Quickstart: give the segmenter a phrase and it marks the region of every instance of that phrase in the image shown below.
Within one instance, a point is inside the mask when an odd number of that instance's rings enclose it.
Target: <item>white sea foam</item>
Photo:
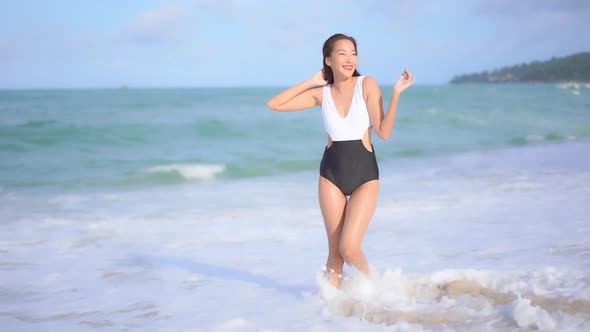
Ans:
[[[542,141],[544,140],[544,136],[542,135],[527,135],[526,139],[529,141]]]
[[[241,332],[256,331],[254,323],[242,318],[235,318],[228,321],[224,322],[213,328],[212,332]]]
[[[582,86],[589,87],[590,85],[590,84],[583,85],[577,82],[565,82],[563,83],[558,83],[557,86],[558,88],[563,89],[574,89],[579,90]]]
[[[544,330],[551,330],[556,328],[556,321],[544,310],[539,307],[531,305],[531,300],[519,298],[519,299],[514,301],[513,316],[519,327],[530,328],[534,328]]]
[[[226,169],[225,165],[213,164],[172,164],[170,165],[162,165],[149,168],[144,172],[151,173],[170,173],[170,172],[179,174],[186,179],[191,180],[209,180],[213,179],[217,175],[221,173]]]
[[[322,273],[316,275],[321,297],[330,313],[338,316],[351,317],[378,324],[394,325],[401,323],[418,324],[423,327],[436,329],[442,325],[469,328],[464,322],[469,320],[478,324],[488,321],[494,321],[498,324],[497,329],[505,325],[513,325],[510,321],[505,320],[505,306],[510,305],[512,309],[511,316],[519,327],[527,327],[545,330],[556,328],[558,320],[565,315],[582,315],[590,313],[590,300],[580,300],[578,307],[568,305],[572,295],[565,295],[555,291],[556,287],[576,289],[576,282],[568,282],[568,278],[579,280],[580,276],[560,270],[559,285],[553,285],[556,269],[550,269],[533,273],[512,273],[478,270],[447,270],[421,275],[407,275],[399,269],[379,274],[373,271],[369,278],[353,270],[350,276],[345,276],[339,289],[332,286]],[[532,305],[531,298],[538,303]]]

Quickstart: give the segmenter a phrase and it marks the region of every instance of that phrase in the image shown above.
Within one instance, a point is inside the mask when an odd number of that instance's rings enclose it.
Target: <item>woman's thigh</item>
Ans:
[[[363,239],[366,231],[377,206],[379,187],[379,180],[373,180],[365,183],[358,188],[350,197],[346,206],[344,222],[342,227],[341,238],[341,244],[360,248]]]
[[[330,181],[320,176],[318,190],[319,202],[329,242],[330,248],[337,250],[343,223],[347,204],[346,196]]]

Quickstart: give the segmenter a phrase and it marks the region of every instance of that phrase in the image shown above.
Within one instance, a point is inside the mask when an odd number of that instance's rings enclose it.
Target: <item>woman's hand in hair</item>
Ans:
[[[415,81],[415,76],[406,68],[402,74],[401,73],[400,77],[393,87],[394,93],[400,94],[412,85]]]
[[[325,75],[323,69],[319,70],[314,76],[310,78],[311,82],[315,85],[313,86],[323,86],[327,84],[328,83],[325,79]]]

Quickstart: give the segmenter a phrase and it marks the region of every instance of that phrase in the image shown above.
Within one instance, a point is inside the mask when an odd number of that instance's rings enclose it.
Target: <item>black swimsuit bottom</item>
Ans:
[[[379,171],[374,150],[371,152],[366,149],[361,139],[357,140],[339,141],[333,141],[330,147],[326,147],[320,165],[320,175],[328,180],[338,187],[344,195],[349,196],[358,188],[363,184],[369,181],[379,179]]]

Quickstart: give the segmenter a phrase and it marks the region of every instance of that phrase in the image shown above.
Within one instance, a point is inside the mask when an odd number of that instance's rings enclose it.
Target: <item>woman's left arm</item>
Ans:
[[[398,102],[402,92],[412,85],[415,81],[415,76],[406,68],[396,83],[393,88],[390,103],[386,114],[384,111],[381,91],[375,79],[371,77],[366,77],[363,83],[363,87],[366,92],[366,102],[372,126],[377,135],[384,140],[390,139],[389,138],[393,129]]]

